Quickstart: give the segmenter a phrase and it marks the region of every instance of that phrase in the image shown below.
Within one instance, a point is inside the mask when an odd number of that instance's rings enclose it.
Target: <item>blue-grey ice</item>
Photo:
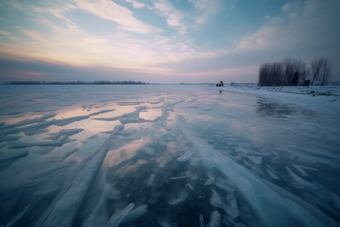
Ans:
[[[169,202],[170,205],[176,205],[182,202],[188,197],[188,193],[184,190],[180,191],[180,192],[177,197],[171,199]]]

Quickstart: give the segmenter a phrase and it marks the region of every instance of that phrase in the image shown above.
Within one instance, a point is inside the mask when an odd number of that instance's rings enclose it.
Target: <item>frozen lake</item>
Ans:
[[[316,109],[258,96],[220,91],[214,87],[190,85],[128,85],[124,86],[68,85],[1,86],[0,93],[0,226],[176,226],[214,227],[221,226],[340,226],[340,118],[338,112]]]

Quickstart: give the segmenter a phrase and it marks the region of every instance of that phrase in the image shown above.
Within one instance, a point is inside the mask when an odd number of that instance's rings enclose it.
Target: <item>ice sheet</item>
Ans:
[[[123,130],[124,126],[119,124],[115,129],[110,136],[100,148],[98,151],[75,178],[67,192],[63,196],[56,205],[45,222],[43,226],[71,226],[78,209],[86,194],[92,181],[99,169],[107,153],[111,146],[111,144],[117,133]]]
[[[281,209],[283,212],[279,214],[283,218],[293,218],[307,226],[324,226],[322,223],[302,207],[290,200],[283,198],[264,184],[257,178],[252,175],[248,170],[234,162],[229,158],[222,155],[217,151],[212,148],[203,140],[195,136],[193,132],[187,126],[182,116],[178,116],[177,119],[179,128],[186,137],[201,154],[205,165],[208,168],[217,168],[224,174],[234,182],[238,190],[239,190],[256,212],[259,217],[269,226],[280,226],[281,223],[278,223],[278,219],[272,218],[269,214],[271,210]]]

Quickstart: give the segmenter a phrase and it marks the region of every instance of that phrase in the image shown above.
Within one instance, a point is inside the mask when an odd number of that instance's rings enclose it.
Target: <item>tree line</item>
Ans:
[[[329,80],[331,75],[331,70],[332,62],[328,58],[320,57],[321,58],[316,58],[311,61],[309,67],[305,62],[291,58],[287,58],[282,61],[284,62],[265,63],[260,66],[259,71],[259,79],[258,86],[287,86],[308,85],[318,80],[321,80],[322,85],[326,84]]]
[[[4,84],[11,85],[89,85],[93,84],[98,85],[110,85],[129,84],[147,84],[147,83],[139,81],[95,81],[91,82],[79,81],[71,81],[67,82],[63,81],[52,81],[48,82],[42,81],[10,81],[8,82],[4,82]]]

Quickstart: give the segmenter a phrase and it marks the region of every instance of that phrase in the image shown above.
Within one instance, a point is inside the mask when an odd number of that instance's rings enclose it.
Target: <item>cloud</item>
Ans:
[[[134,8],[141,8],[145,6],[143,3],[139,3],[133,0],[124,0],[127,2],[132,4]]]
[[[9,32],[2,30],[0,30],[0,35],[11,35]]]
[[[36,41],[39,41],[41,43],[46,43],[46,39],[45,39],[44,35],[42,35],[39,31],[35,30],[28,30],[22,29],[24,30],[20,30],[21,32],[32,39]]]
[[[146,34],[160,32],[163,31],[159,28],[155,28],[143,22],[136,19],[131,11],[121,6],[110,0],[98,0],[94,1],[88,0],[75,0],[77,4],[80,8],[101,18],[104,19],[113,21],[119,24],[120,29],[139,33]]]
[[[334,19],[335,18],[340,7],[337,1],[332,1],[322,2],[314,0],[308,0],[304,3],[299,2],[294,5],[286,5],[282,7],[284,13],[278,16],[268,19],[268,22],[254,33],[240,38],[236,44],[236,49],[244,51],[259,50],[274,51],[283,50],[287,51],[289,49],[293,54],[301,50],[301,53],[306,53],[312,50],[316,51],[317,50],[325,52],[329,51],[339,44],[340,33],[333,30],[338,26]]]
[[[281,10],[285,11],[289,10],[290,6],[289,4],[285,4],[285,5],[281,7]]]
[[[268,15],[267,15],[263,18],[268,19],[272,18]]]
[[[211,18],[211,17],[216,15],[217,13],[222,11],[223,9],[221,2],[218,0],[189,0],[195,7],[199,15],[199,16],[196,17],[196,23],[199,24],[203,24],[208,22]]]
[[[153,3],[155,4],[150,8],[156,10],[160,15],[166,17],[167,23],[170,26],[176,27],[179,31],[180,34],[182,34],[186,33],[187,26],[183,24],[182,20],[183,18],[183,13],[180,11],[175,9],[171,4],[171,3],[166,0],[159,0]]]

